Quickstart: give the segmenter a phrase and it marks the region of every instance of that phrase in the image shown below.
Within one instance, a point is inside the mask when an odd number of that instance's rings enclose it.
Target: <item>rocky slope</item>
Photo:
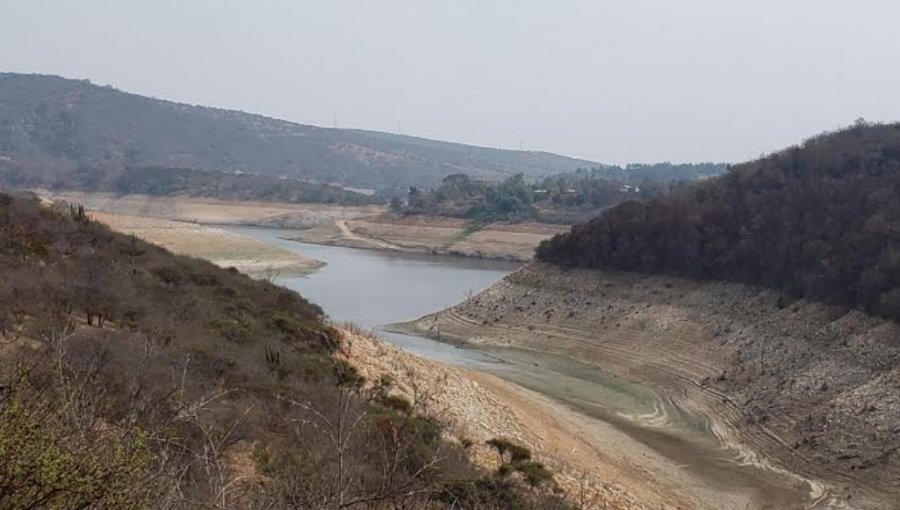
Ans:
[[[557,492],[582,509],[628,510],[677,509],[676,501],[664,501],[649,487],[625,488],[609,481],[615,478],[606,466],[599,465],[582,423],[570,411],[542,396],[483,372],[453,368],[409,353],[352,326],[341,327],[344,340],[343,356],[370,382],[389,378],[393,383],[392,392],[412,403],[417,410],[437,419],[445,426],[449,441],[468,444],[467,451],[472,461],[486,470],[495,470],[498,466],[497,455],[485,442],[497,438],[508,439],[531,450],[538,459],[552,469]],[[583,450],[582,455],[572,455],[574,450]]]
[[[856,508],[892,508],[900,490],[900,334],[899,325],[855,311],[800,301],[791,303],[776,292],[737,284],[695,282],[672,277],[580,270],[564,271],[548,265],[532,264],[452,309],[419,320],[413,326],[421,332],[459,341],[512,346],[557,353],[598,365],[625,378],[659,388],[684,408],[710,417],[717,435],[742,449],[748,461],[767,459],[780,468],[827,482],[823,497]]]

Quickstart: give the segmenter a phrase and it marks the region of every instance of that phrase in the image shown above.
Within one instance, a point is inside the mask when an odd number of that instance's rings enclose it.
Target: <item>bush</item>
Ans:
[[[148,482],[152,477],[153,456],[148,447],[146,434],[139,429],[123,431],[113,427],[100,428],[98,423],[88,421],[86,427],[79,427],[66,416],[67,409],[51,398],[43,398],[25,384],[20,383],[7,390],[6,396],[0,400],[0,507],[10,510],[22,510],[35,508],[61,510],[89,508],[144,509],[151,496]]]

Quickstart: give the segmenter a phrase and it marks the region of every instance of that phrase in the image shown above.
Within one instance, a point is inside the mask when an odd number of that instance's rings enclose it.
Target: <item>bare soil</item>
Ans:
[[[822,482],[820,493],[823,505],[879,509],[897,508],[900,481],[900,326],[862,313],[803,301],[791,303],[772,291],[731,283],[701,283],[669,277],[578,270],[568,271],[533,263],[457,306],[413,323],[421,334],[432,334],[437,327],[442,337],[474,343],[511,346],[555,353],[593,364],[622,377],[660,389],[682,407],[708,417],[721,440],[742,451],[746,461]]]
[[[349,327],[344,329],[346,359],[370,382],[388,374],[396,383],[394,392],[418,406],[419,410],[441,421],[448,428],[451,441],[471,443],[469,454],[476,464],[489,471],[498,468],[497,455],[484,442],[502,436],[530,449],[537,459],[553,470],[555,483],[569,500],[585,509],[627,510],[674,509],[680,506],[670,497],[664,495],[650,484],[638,483],[625,487],[614,480],[638,480],[634,467],[619,461],[623,457],[653,455],[650,451],[628,440],[611,428],[599,429],[577,414],[541,395],[482,372],[457,369],[407,353],[367,333]],[[656,470],[674,469],[661,463]],[[609,444],[619,445],[610,449]]]
[[[253,225],[291,229],[302,229],[330,223],[335,219],[348,219],[376,214],[385,208],[378,206],[367,206],[363,207],[322,204],[291,204],[267,202],[233,201],[187,197],[154,197],[142,195],[128,195],[122,196],[106,193],[84,193],[70,192],[62,193],[38,192],[48,200],[62,200],[83,205],[86,209],[108,213],[213,225]]]
[[[300,232],[295,240],[313,243],[408,252],[449,254],[462,256],[527,261],[531,260],[535,248],[540,242],[568,229],[567,226],[536,223],[495,223],[479,228],[472,227],[465,219],[431,216],[397,216],[390,213],[354,219],[335,219],[331,225],[323,225]]]
[[[161,246],[177,254],[206,259],[221,267],[234,267],[251,275],[280,274],[299,274],[311,272],[323,266],[323,262],[303,256],[218,228],[190,223],[107,213],[92,212],[90,216],[108,225],[113,229]]]

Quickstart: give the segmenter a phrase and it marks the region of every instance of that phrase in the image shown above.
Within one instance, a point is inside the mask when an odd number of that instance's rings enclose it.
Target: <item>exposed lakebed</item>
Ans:
[[[736,451],[721,446],[705,417],[687,413],[654,389],[624,380],[597,368],[562,356],[515,349],[482,346],[461,348],[432,339],[389,331],[384,327],[413,319],[451,306],[485,289],[519,266],[515,263],[435,255],[420,255],[307,244],[281,239],[290,233],[281,230],[250,227],[226,227],[231,231],[326,262],[326,266],[309,275],[276,277],[276,282],[297,291],[321,306],[335,322],[347,321],[378,332],[381,336],[405,350],[446,364],[487,372],[557,400],[584,415],[610,424],[690,471],[712,491],[746,493],[754,508],[806,508],[812,505],[809,485],[798,478],[748,465]]]

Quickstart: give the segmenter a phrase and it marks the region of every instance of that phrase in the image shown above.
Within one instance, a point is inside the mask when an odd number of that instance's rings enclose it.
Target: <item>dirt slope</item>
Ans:
[[[530,261],[536,247],[540,242],[568,229],[567,226],[525,222],[513,224],[495,223],[477,229],[471,227],[470,222],[464,219],[435,216],[399,216],[391,214],[383,214],[373,216],[349,219],[335,219],[332,225],[315,227],[298,233],[296,241],[405,252],[447,254],[471,257],[503,259],[519,261]]]
[[[615,450],[603,455],[601,445],[618,441],[614,430],[591,430],[587,420],[541,395],[482,372],[458,369],[407,353],[369,334],[344,328],[345,357],[369,381],[376,381],[386,374],[396,381],[396,392],[445,424],[452,440],[472,442],[469,453],[475,463],[486,469],[497,469],[496,453],[484,444],[487,440],[500,437],[510,439],[529,448],[537,458],[553,470],[556,483],[569,500],[587,510],[646,510],[677,509],[681,504],[649,484],[631,484],[627,488],[617,481],[637,479],[634,466],[617,461],[621,451]],[[663,464],[656,469],[667,469]]]
[[[421,319],[414,326],[420,331],[462,341],[513,346],[558,353],[599,365],[606,370],[665,391],[683,407],[710,416],[723,439],[744,447],[751,457],[757,454],[788,470],[828,482],[831,495],[856,508],[894,508],[900,490],[900,326],[857,312],[804,302],[788,303],[775,292],[734,284],[693,282],[676,278],[578,270],[568,272],[535,263],[510,276],[484,292],[447,311]]]

